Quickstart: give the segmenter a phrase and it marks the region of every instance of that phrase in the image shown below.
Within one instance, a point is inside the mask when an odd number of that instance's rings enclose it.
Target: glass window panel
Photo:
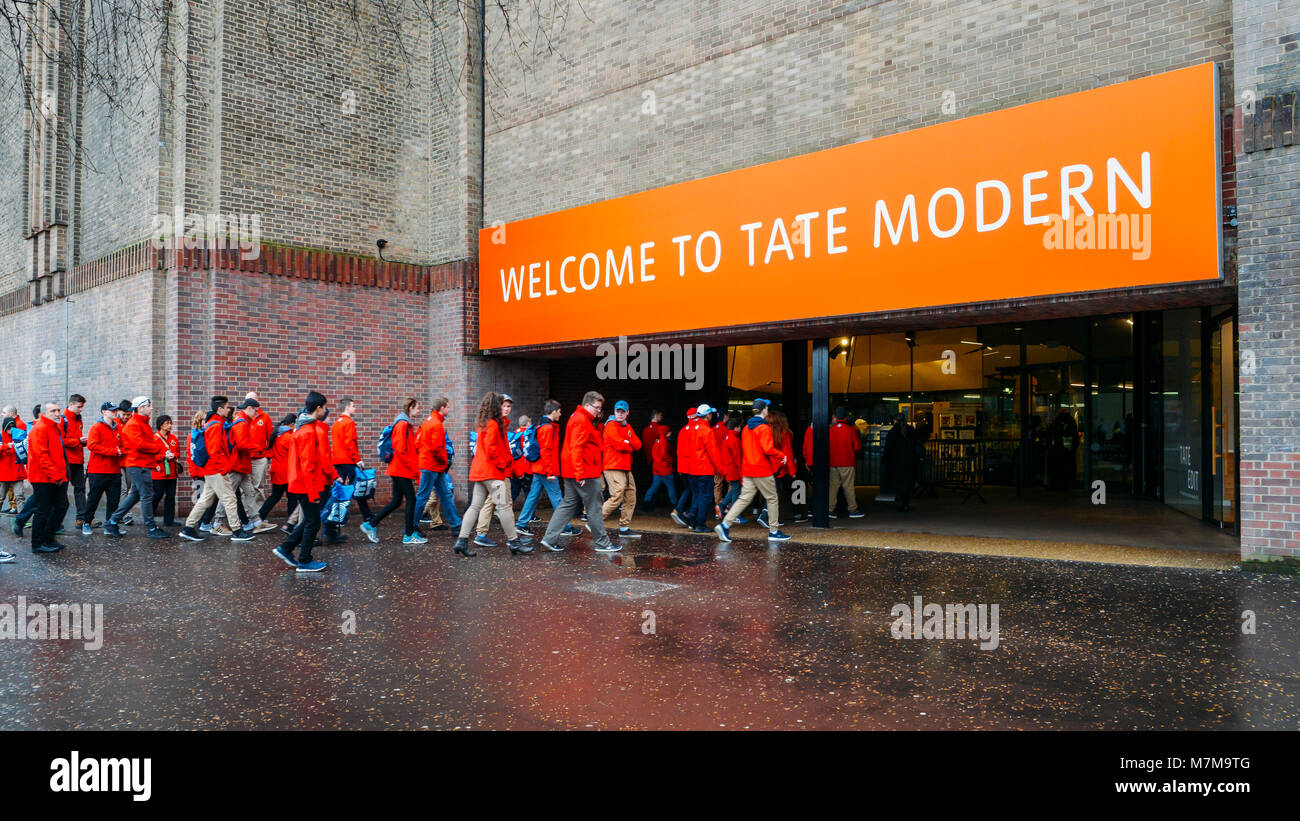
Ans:
[[[1163,322],[1162,354],[1164,375],[1163,400],[1164,481],[1163,485],[1164,501],[1171,506],[1198,518],[1202,516],[1201,464],[1202,456],[1201,331],[1200,308],[1165,311]]]

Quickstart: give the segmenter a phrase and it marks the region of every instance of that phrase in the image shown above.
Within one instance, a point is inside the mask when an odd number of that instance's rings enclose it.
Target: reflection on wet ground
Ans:
[[[23,595],[28,602],[104,604],[104,648],[89,652],[80,641],[0,640],[0,728],[865,728],[1298,728],[1300,579],[1225,571],[1123,566],[752,540],[752,525],[730,546],[700,535],[648,533],[620,554],[601,555],[581,536],[568,541],[566,552],[511,556],[504,547],[483,549],[475,559],[453,558],[450,538],[440,532],[424,547],[402,547],[389,531],[378,547],[352,533],[349,544],[320,550],[330,570],[301,577],[270,556],[274,533],[242,545],[215,538],[202,544],[66,535],[67,551],[37,557],[5,531],[0,546],[18,553],[17,563],[0,566],[0,613]],[[918,595],[925,603],[999,605],[999,646],[983,651],[977,639],[894,638],[895,605],[912,605]],[[1242,633],[1248,610],[1254,614],[1255,634]]]

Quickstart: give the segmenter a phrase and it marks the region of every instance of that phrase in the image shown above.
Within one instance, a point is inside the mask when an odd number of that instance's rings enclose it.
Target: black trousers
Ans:
[[[85,508],[87,500],[86,487],[86,475],[83,464],[74,464],[68,462],[69,484],[73,492],[73,499],[76,511],[81,511]]]
[[[321,505],[331,492],[328,486],[319,498],[314,500],[303,494],[289,494],[291,505],[302,505],[302,519],[281,545],[292,558],[297,548],[297,562],[306,563],[312,561],[312,551],[314,542],[320,530],[320,517]]]
[[[88,490],[84,504],[78,516],[84,523],[92,523],[101,498],[106,499],[106,511],[105,520],[117,509],[121,499],[121,476],[119,472],[109,474],[88,474]]]
[[[163,507],[163,521],[166,526],[175,526],[176,486],[176,477],[168,479],[153,479],[154,494],[152,505],[156,517],[160,501]]]
[[[272,491],[259,509],[258,514],[260,519],[265,520],[278,503],[280,499],[287,494],[287,483],[283,484],[272,484]],[[297,494],[288,494],[288,501],[287,514],[291,515],[296,508],[298,496]]]
[[[404,505],[404,535],[414,535],[416,531],[415,518],[417,513],[415,501],[416,497],[414,482],[410,479],[403,477],[391,477],[393,487],[393,498],[385,507],[370,520],[372,525],[377,525],[400,505]]]
[[[67,483],[32,483],[34,489],[35,507],[31,531],[32,549],[55,542],[55,534],[61,526],[69,506],[67,494]]]

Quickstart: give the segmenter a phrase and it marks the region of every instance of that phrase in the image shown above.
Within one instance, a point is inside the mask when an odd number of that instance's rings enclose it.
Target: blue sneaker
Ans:
[[[484,535],[477,535],[472,542],[477,546],[486,547],[494,547],[498,544]]]
[[[199,526],[199,531],[203,533],[210,533],[213,528],[213,522],[207,523],[201,523]]]
[[[87,523],[82,525],[81,530],[81,534],[84,536],[93,536],[93,527]]]
[[[761,527],[771,530],[766,513],[762,513],[757,517],[757,521]]]
[[[598,545],[594,548],[596,552],[617,552],[623,550],[622,546],[612,542],[604,546]]]
[[[289,552],[285,550],[283,546],[279,546],[273,549],[272,553],[291,567],[298,568],[298,563]]]
[[[412,534],[403,536],[402,543],[405,545],[413,545],[426,544],[428,540],[418,534]]]
[[[739,517],[735,520],[735,524],[745,524],[749,521],[743,517]]]
[[[785,534],[779,530],[769,532],[768,541],[787,541],[791,538],[789,535]]]
[[[565,529],[560,532],[559,536],[571,536],[578,535],[582,532],[577,528],[570,524],[571,525],[566,525]]]
[[[9,563],[15,561],[15,555],[11,553],[4,551],[0,550],[0,563]]]
[[[720,523],[719,525],[715,526],[714,531],[722,542],[731,542],[732,540],[729,534],[730,529],[731,528],[724,523]]]
[[[681,517],[679,515],[676,510],[670,511],[670,518],[676,523],[681,526],[685,527],[689,527],[686,521]]]
[[[325,562],[317,560],[314,560],[309,562],[297,564],[295,568],[297,572],[319,572],[324,570],[327,566]]]
[[[538,542],[547,550],[551,552],[562,552],[565,548],[557,544],[551,544],[545,541],[545,537]]]
[[[362,522],[360,528],[364,535],[373,543],[378,544],[380,540],[375,526],[369,522]]]

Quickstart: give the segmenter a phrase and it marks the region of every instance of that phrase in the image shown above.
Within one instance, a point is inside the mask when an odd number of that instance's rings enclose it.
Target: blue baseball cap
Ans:
[[[100,409],[102,413],[103,412],[118,409],[118,404],[111,401],[103,402]]]
[[[767,399],[759,397],[755,399],[752,406],[754,411],[758,411],[770,406],[771,402]]]
[[[619,400],[615,405],[615,410],[618,411],[618,410],[629,411],[630,408],[627,402],[623,400]]]

